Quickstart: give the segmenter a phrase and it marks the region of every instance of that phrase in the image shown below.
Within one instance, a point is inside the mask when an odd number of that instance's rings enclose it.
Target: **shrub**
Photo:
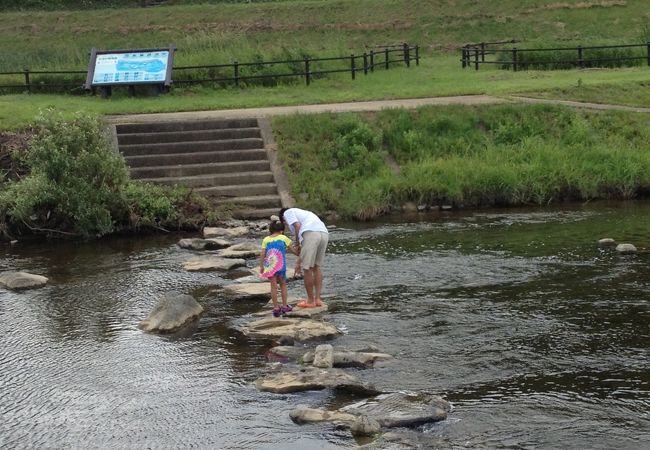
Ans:
[[[156,227],[195,228],[215,215],[208,201],[187,190],[137,183],[129,180],[127,167],[122,157],[108,146],[99,119],[79,113],[70,121],[63,120],[60,115],[48,109],[38,117],[35,126],[36,134],[27,150],[16,157],[29,169],[29,174],[17,180],[6,182],[0,194],[0,229],[21,233],[27,231],[39,234],[58,235],[71,235],[85,237],[100,236],[117,230]]]

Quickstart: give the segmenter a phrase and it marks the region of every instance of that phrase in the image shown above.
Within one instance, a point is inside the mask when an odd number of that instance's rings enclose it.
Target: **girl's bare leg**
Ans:
[[[271,279],[270,277],[271,289],[271,296],[274,309],[278,308],[277,297],[277,282],[276,277],[272,277]]]
[[[284,278],[280,278],[279,282],[280,282],[281,295],[282,301],[282,305],[286,307],[287,305],[287,301],[288,293],[286,280]]]

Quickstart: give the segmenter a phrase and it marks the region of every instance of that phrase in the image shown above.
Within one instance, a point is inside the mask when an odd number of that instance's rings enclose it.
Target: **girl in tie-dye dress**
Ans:
[[[286,260],[286,252],[288,248],[292,253],[297,254],[296,250],[292,246],[292,240],[283,234],[284,228],[283,222],[278,220],[272,220],[269,225],[269,229],[270,235],[264,238],[262,242],[262,251],[260,255],[260,272],[261,276],[270,280],[271,284],[271,295],[273,306],[273,316],[278,317],[292,310],[292,306],[287,304]],[[278,284],[281,292],[282,307],[278,306],[277,296]]]

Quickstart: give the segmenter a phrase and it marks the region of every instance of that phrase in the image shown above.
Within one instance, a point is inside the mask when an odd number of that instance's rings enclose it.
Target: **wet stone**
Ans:
[[[189,238],[179,240],[178,246],[185,249],[201,251],[202,250],[216,250],[224,248],[230,246],[230,242],[220,239],[211,239]]]
[[[192,296],[175,292],[171,292],[164,295],[151,312],[148,317],[139,324],[140,328],[146,331],[171,332],[178,329],[199,316],[203,311],[202,307]]]
[[[227,271],[239,267],[245,266],[246,262],[242,259],[232,259],[216,257],[203,257],[201,258],[196,258],[189,260],[184,263],[184,269],[188,271]]]
[[[390,393],[356,403],[340,409],[340,411],[357,415],[365,415],[374,419],[383,427],[391,428],[396,427],[413,427],[427,423],[437,422],[446,419],[450,406],[448,402],[438,396],[422,395],[402,393]]]
[[[271,294],[271,290],[270,283],[247,283],[231,284],[224,287],[225,294],[241,299],[245,299],[270,298]]]
[[[329,388],[362,395],[377,395],[379,392],[371,385],[361,381],[354,376],[338,369],[321,369],[310,367],[300,371],[284,372],[276,374],[271,374],[259,379],[255,383],[256,387],[261,391],[277,393],[288,393],[327,389]]]
[[[43,276],[22,272],[7,272],[0,274],[0,286],[3,286],[11,290],[24,290],[38,288],[43,286],[48,282],[48,278]]]
[[[308,319],[282,318],[275,318],[271,317],[251,322],[240,327],[240,331],[248,336],[261,338],[278,339],[284,337],[291,338],[297,341],[306,341],[318,339],[331,339],[342,333],[332,324],[325,322]]]
[[[249,228],[245,226],[237,226],[231,228],[209,227],[205,227],[203,231],[203,237],[207,239],[208,238],[223,237],[230,238],[243,236],[249,233]]]
[[[616,251],[620,254],[633,254],[637,253],[637,248],[632,244],[627,243],[623,243],[616,246]]]
[[[598,247],[601,248],[607,248],[616,247],[617,244],[615,240],[611,238],[604,238],[599,240],[598,241]]]

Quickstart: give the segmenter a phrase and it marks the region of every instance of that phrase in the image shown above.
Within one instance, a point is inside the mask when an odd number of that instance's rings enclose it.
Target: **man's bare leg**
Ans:
[[[321,295],[323,283],[323,277],[322,272],[319,266],[314,266],[314,285],[315,283],[314,292],[314,296],[316,304],[318,305],[322,304],[322,300]]]
[[[315,304],[315,298],[314,294],[315,288],[315,268],[310,269],[303,269],[303,278],[306,291],[307,295],[307,302],[310,306]]]

